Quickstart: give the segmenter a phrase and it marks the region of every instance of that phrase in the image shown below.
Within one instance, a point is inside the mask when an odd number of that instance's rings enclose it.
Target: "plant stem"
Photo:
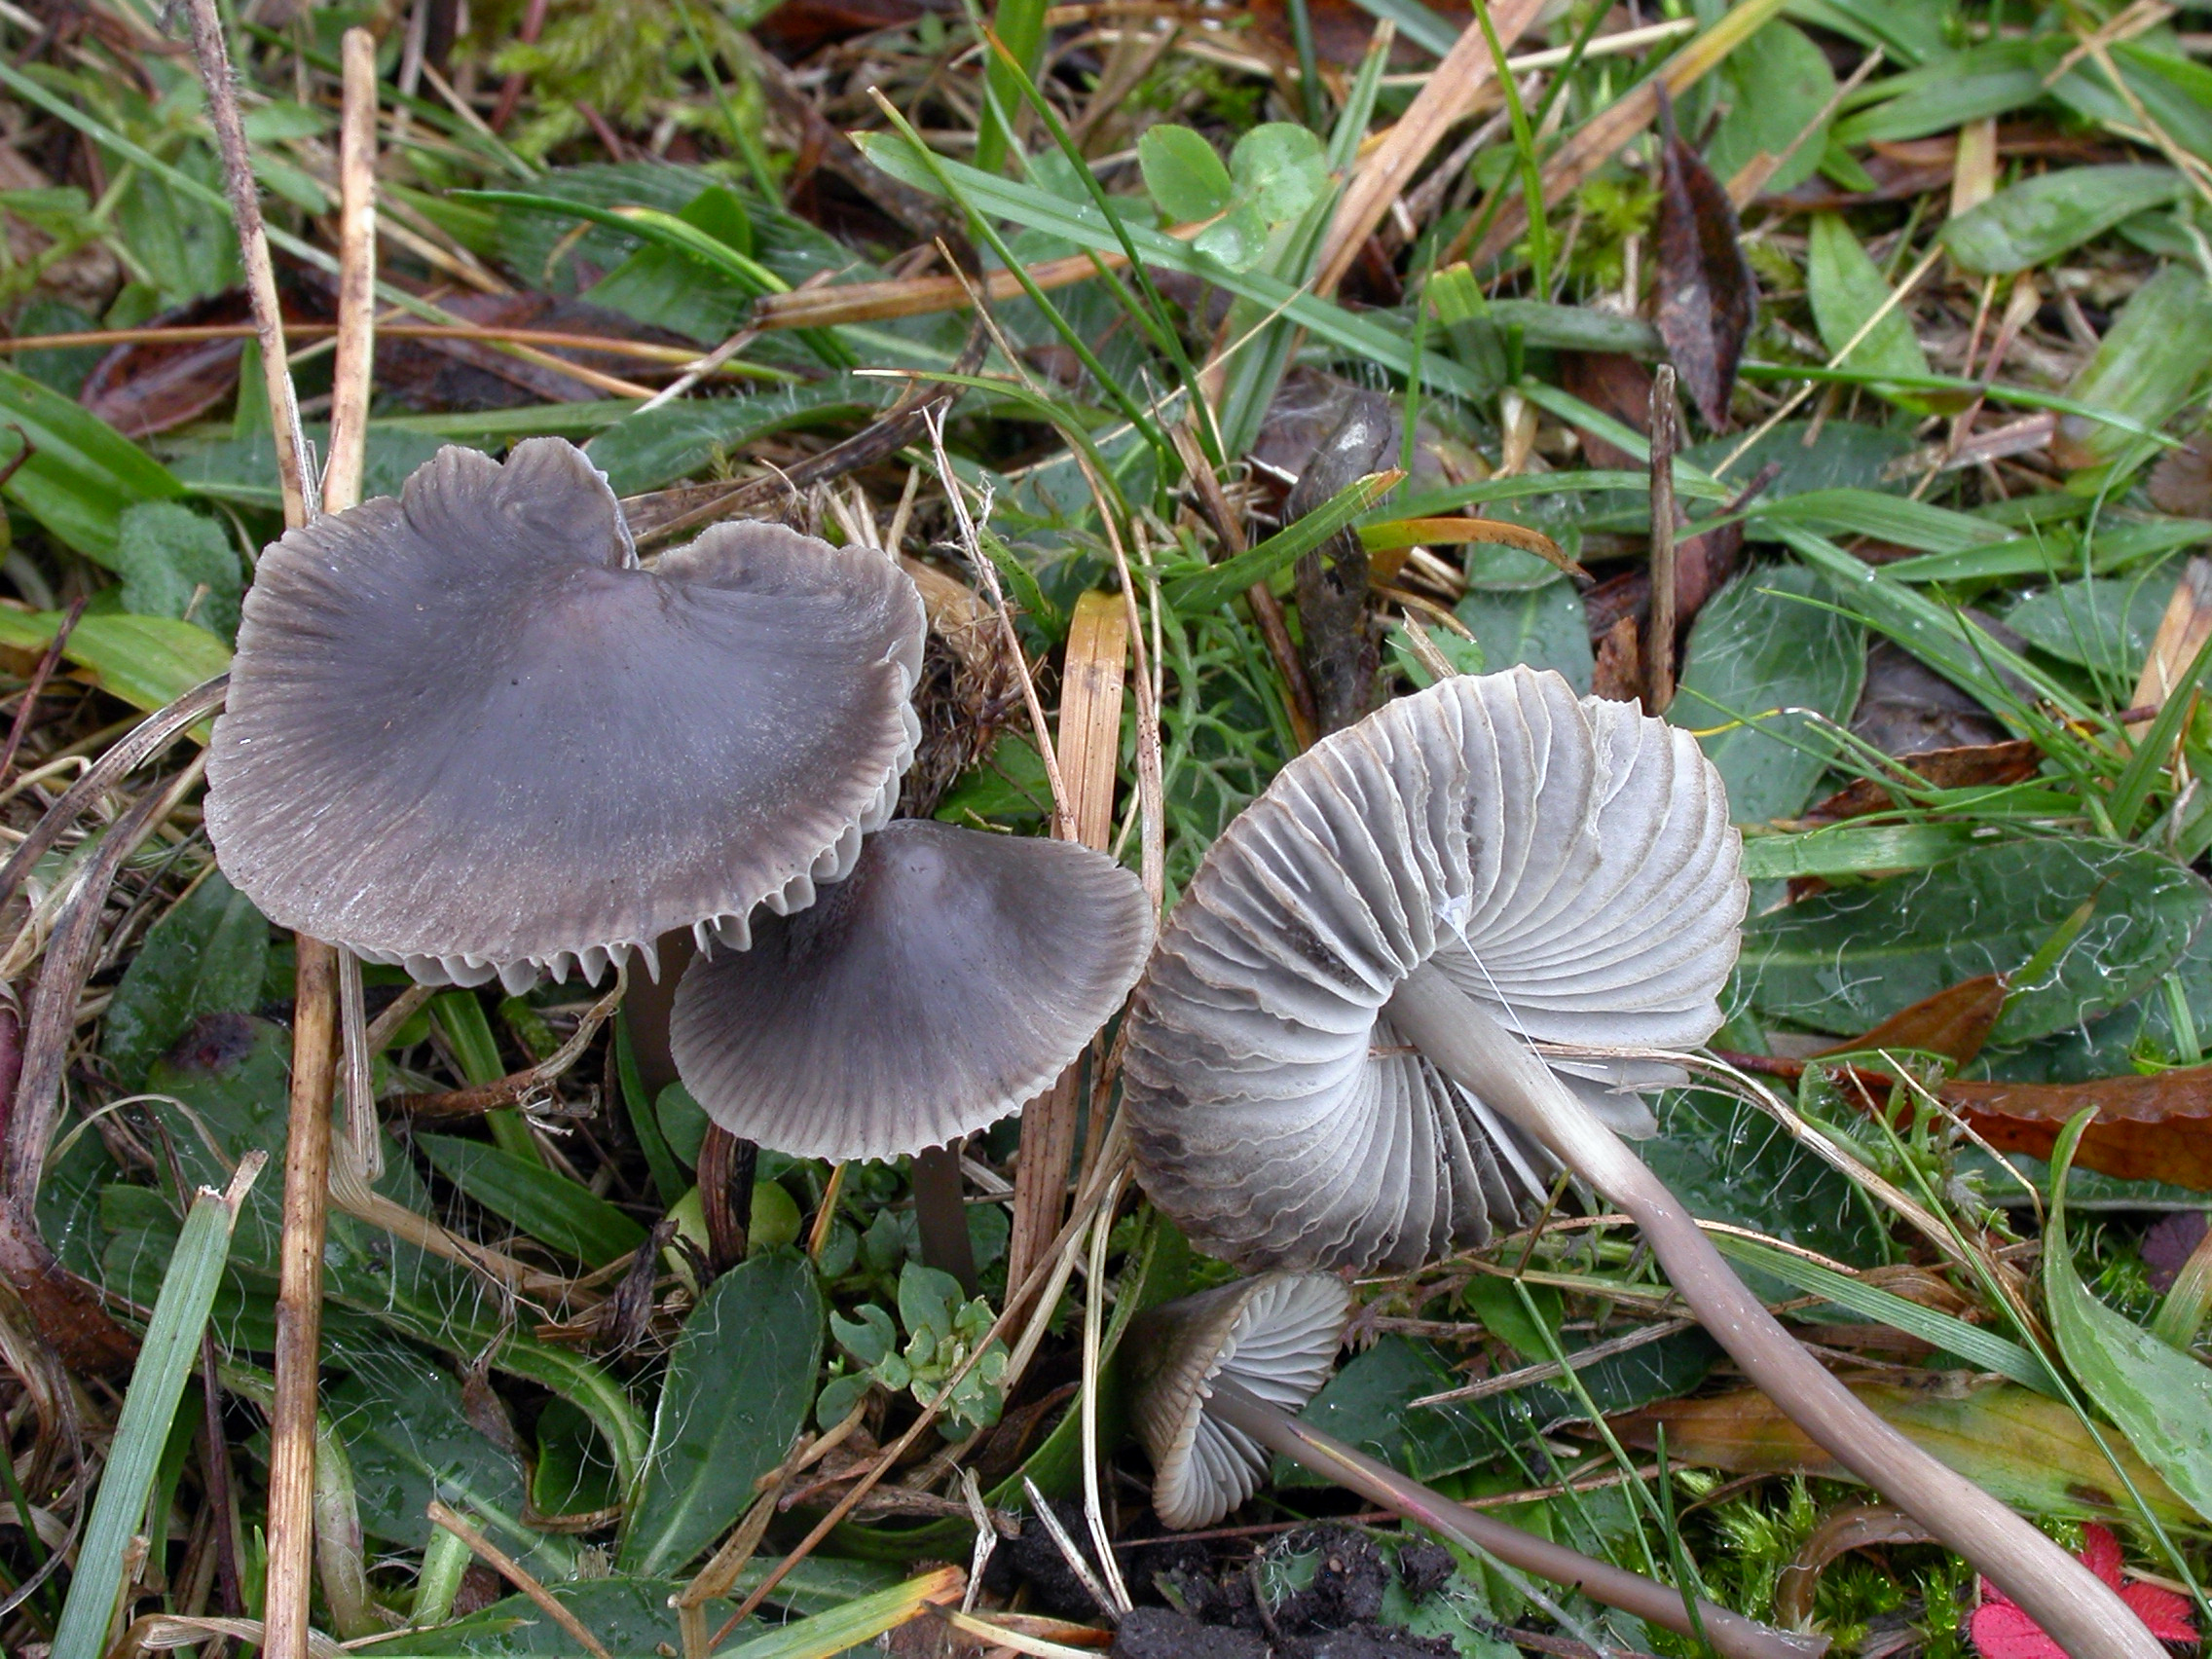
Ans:
[[[1797,1344],[1734,1274],[1689,1213],[1658,1178],[1557,1079],[1525,1040],[1504,1028],[1431,965],[1422,964],[1402,982],[1386,1008],[1393,1025],[1446,1074],[1536,1137],[1559,1159],[1639,1224],[1679,1295],[1749,1378],[1820,1446],[1964,1557],[2024,1609],[2076,1659],[2156,1659],[2164,1650],[2114,1591],[2019,1516],[1884,1423]]]
[[[1552,1582],[1578,1588],[1590,1598],[1679,1634],[1694,1635],[1681,1591],[1578,1552],[1461,1505],[1264,1401],[1224,1375],[1211,1379],[1207,1414],[1298,1464],[1456,1543]],[[1827,1649],[1825,1637],[1791,1635],[1704,1601],[1696,1604],[1705,1635],[1723,1659],[1807,1659]]]

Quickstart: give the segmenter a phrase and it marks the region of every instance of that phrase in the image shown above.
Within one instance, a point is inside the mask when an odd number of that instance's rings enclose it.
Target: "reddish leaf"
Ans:
[[[2192,1209],[2173,1212],[2149,1228],[2139,1246],[2151,1287],[2161,1295],[2171,1290],[2183,1267],[2209,1230],[2206,1212]]]
[[[1638,431],[1646,431],[1652,376],[1642,363],[1626,353],[1564,351],[1559,354],[1560,385],[1570,395]],[[1582,453],[1590,467],[1640,471],[1644,463],[1606,439],[1577,427]]]
[[[1675,129],[1671,101],[1661,92],[1662,161],[1656,258],[1657,326],[1685,387],[1711,429],[1725,430],[1740,357],[1756,311],[1756,284],[1741,247],[1741,227],[1723,185]]]
[[[1987,975],[1952,985],[1890,1016],[1865,1034],[1818,1051],[1821,1055],[1879,1049],[1909,1050],[1940,1054],[1962,1066],[1976,1056],[2004,1007],[2007,976]]]
[[[2198,434],[2184,447],[2167,452],[2153,469],[2148,488],[2153,502],[2162,511],[2184,517],[2212,517],[2212,434]]]
[[[755,33],[766,44],[793,60],[803,58],[825,46],[882,29],[912,23],[934,8],[922,0],[787,0],[755,24]]]
[[[2126,1179],[2153,1179],[2200,1191],[2212,1191],[2212,1065],[2151,1074],[2056,1085],[1955,1080],[1940,1087],[1939,1098],[1961,1110],[1970,1125],[1996,1149],[2047,1159],[2065,1121],[2086,1106],[2097,1106],[2100,1116],[2086,1130],[2075,1160],[2082,1165]]]
[[[1314,39],[1315,55],[1325,74],[1333,66],[1354,66],[1366,53],[1376,22],[1375,17],[1353,0],[1308,0],[1308,12]],[[1270,49],[1270,55],[1286,66],[1297,65],[1295,42],[1286,0],[1253,0],[1249,8],[1252,44]],[[1463,29],[1471,19],[1471,11],[1459,0],[1446,0],[1430,7],[1456,30]],[[1429,58],[1402,35],[1392,53],[1393,64],[1408,66]]]
[[[2107,1528],[2091,1522],[2084,1526],[2082,1560],[2100,1580],[2116,1590],[2158,1641],[2194,1642],[2198,1639],[2186,1599],[2151,1584],[2122,1584],[2122,1558],[2118,1540]],[[1983,1602],[1970,1620],[1969,1633],[1982,1659],[2069,1659],[2066,1651],[1992,1583],[1981,1580]]]

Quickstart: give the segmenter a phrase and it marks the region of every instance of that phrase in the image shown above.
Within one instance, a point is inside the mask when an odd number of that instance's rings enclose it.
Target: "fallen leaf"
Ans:
[[[1377,18],[1354,0],[1307,0],[1316,60],[1326,73],[1332,67],[1356,64],[1368,50]],[[1252,44],[1269,49],[1269,55],[1288,68],[1298,65],[1295,39],[1285,0],[1255,0],[1249,9]],[[1457,36],[1472,18],[1468,7],[1449,1],[1428,7]],[[1401,33],[1390,55],[1393,66],[1409,66],[1425,58],[1419,47]]]
[[[921,0],[786,0],[752,26],[760,40],[793,62],[823,48],[860,35],[911,23],[935,8]]]
[[[1346,530],[1298,559],[1294,586],[1304,634],[1306,668],[1315,693],[1321,731],[1333,731],[1359,719],[1373,703],[1381,653],[1367,619],[1370,560],[1356,531]],[[1315,510],[1357,480],[1396,464],[1402,445],[1402,422],[1393,402],[1378,392],[1362,392],[1350,400],[1343,417],[1304,469],[1283,510],[1285,526]]]
[[[2147,1230],[2139,1247],[2151,1287],[2161,1295],[2171,1291],[2181,1270],[2212,1225],[2202,1210],[2183,1210],[2172,1212]]]
[[[2079,1558],[2135,1612],[2155,1638],[2162,1641],[2195,1642],[2197,1639],[2187,1598],[2141,1581],[2122,1583],[2120,1545],[2109,1529],[2092,1522],[2083,1528],[2083,1547]],[[2069,1659],[2065,1650],[1987,1578],[1980,1580],[1983,1602],[1970,1620],[1969,1633],[1982,1659]]]
[[[129,437],[138,439],[168,430],[196,419],[230,396],[237,384],[244,343],[243,338],[172,342],[130,342],[113,348],[91,371],[78,394],[82,405]],[[194,302],[149,319],[148,327],[206,326],[249,321],[249,310],[243,291],[233,291]]]
[[[1852,1384],[1852,1392],[1872,1411],[1926,1451],[2012,1506],[2034,1514],[2137,1522],[2140,1518],[2104,1451],[2068,1405],[2015,1383],[1996,1382],[1963,1391],[1866,1383]],[[1670,1456],[1686,1464],[1737,1474],[1793,1474],[1851,1481],[1847,1471],[1757,1390],[1744,1389],[1721,1395],[1658,1403],[1606,1419],[1625,1445],[1652,1450],[1663,1428]],[[2158,1473],[2115,1435],[2104,1435],[2122,1471],[2162,1525],[2197,1530],[2204,1525]]]
[[[1582,402],[1641,433],[1648,429],[1651,372],[1633,356],[1616,352],[1561,351],[1558,358],[1561,387]],[[1644,462],[1603,437],[1577,427],[1582,453],[1590,467],[1603,469],[1641,470]]]
[[[2093,1105],[2100,1114],[2084,1134],[2076,1161],[2084,1166],[2124,1179],[2153,1179],[2199,1191],[2212,1191],[2212,1065],[2061,1085],[1959,1080],[1942,1085],[1938,1096],[1962,1112],[1971,1127],[1997,1150],[2049,1159],[2067,1118]]]
[[[1888,1017],[1862,1035],[1817,1051],[1814,1057],[1875,1050],[1908,1050],[1940,1054],[1961,1066],[1972,1060],[1979,1051],[2003,1009],[2008,976],[1991,974],[1977,977],[1948,987]]]
[[[2148,488],[2152,501],[2162,511],[2182,517],[2199,518],[2212,517],[2212,433],[2200,433],[2182,448],[2166,452],[2153,469]]]
[[[2031,740],[2010,740],[1999,743],[1926,750],[1904,756],[1901,764],[1933,789],[1955,789],[1995,787],[2034,777],[2042,762],[2041,749]],[[1892,787],[1873,779],[1860,779],[1807,809],[1802,823],[1825,824],[1896,809],[1898,801]]]
[[[1756,310],[1756,284],[1741,246],[1741,227],[1723,185],[1676,130],[1672,100],[1661,92],[1662,160],[1656,257],[1656,324],[1684,387],[1712,430],[1725,430],[1738,363]]]
[[[1850,1504],[1832,1511],[1809,1536],[1778,1576],[1775,1593],[1777,1617],[1786,1627],[1800,1628],[1809,1625],[1814,1612],[1816,1592],[1823,1569],[1849,1551],[1886,1544],[1915,1544],[1936,1541],[1926,1529],[1903,1512],[1883,1504]]]
[[[1850,722],[1851,731],[1890,756],[1900,756],[1936,750],[1994,746],[2006,737],[2005,729],[1972,697],[1935,673],[1895,644],[1884,640],[1870,647],[1862,695]]]

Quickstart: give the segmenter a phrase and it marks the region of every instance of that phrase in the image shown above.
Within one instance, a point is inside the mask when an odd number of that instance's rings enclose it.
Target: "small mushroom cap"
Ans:
[[[1560,675],[1522,669],[1452,680],[1392,703],[1293,760],[1213,845],[1166,927],[1131,1004],[1124,1075],[1141,1178],[1150,1195],[1200,1247],[1248,1267],[1409,1267],[1482,1241],[1519,1204],[1507,1170],[1540,1189],[1535,1152],[1484,1104],[1438,1073],[1389,1023],[1389,997],[1415,967],[1429,962],[1502,1024],[1534,1040],[1591,1051],[1552,1060],[1563,1080],[1619,1128],[1649,1131],[1648,1114],[1632,1091],[1672,1081],[1664,1067],[1602,1051],[1694,1046],[1720,1024],[1717,995],[1735,959],[1748,896],[1721,783],[1690,735],[1620,703],[1576,697]]]
[[[895,821],[868,838],[850,875],[801,913],[761,920],[750,948],[696,958],[677,989],[670,1035],[679,1072],[708,1116],[732,1134],[797,1157],[884,1159],[947,1143],[1010,1114],[1056,1079],[1125,998],[1152,937],[1149,906],[1138,879],[1107,855],[1068,841],[1000,835],[908,818]]]
[[[450,446],[407,479],[400,499],[379,498],[291,532],[265,552],[246,598],[228,700],[210,750],[207,827],[226,874],[276,921],[437,981],[529,980],[539,967],[597,975],[608,963],[676,928],[741,937],[754,908],[797,909],[852,866],[863,832],[887,819],[919,731],[907,699],[920,668],[925,617],[912,582],[878,551],[831,546],[773,524],[724,523],[642,570],[612,490],[581,451],[558,438],[522,442],[504,462]]]
[[[1245,1434],[1205,1415],[1213,1378],[1226,1376],[1268,1403],[1296,1414],[1327,1381],[1349,1311],[1349,1290],[1334,1275],[1270,1272],[1211,1289],[1146,1310],[1133,1321],[1124,1340],[1136,1431],[1155,1466],[1153,1504],[1164,1525],[1180,1530],[1210,1526],[1254,1495],[1270,1464],[1269,1453]]]

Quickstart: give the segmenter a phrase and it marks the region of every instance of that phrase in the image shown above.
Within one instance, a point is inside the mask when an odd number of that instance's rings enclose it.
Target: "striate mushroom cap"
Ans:
[[[436,982],[527,984],[540,968],[591,977],[676,928],[743,943],[754,909],[797,910],[853,866],[864,832],[886,821],[920,730],[907,699],[920,669],[925,621],[914,584],[879,552],[832,546],[769,523],[723,523],[642,570],[612,489],[580,450],[560,439],[520,443],[504,462],[450,446],[414,473],[401,492],[292,531],[265,552],[245,601],[229,697],[209,753],[207,826],[225,873],[274,920]]]
[[[1057,1078],[1127,996],[1153,936],[1148,904],[1139,880],[1106,854],[1070,842],[997,834],[902,818],[868,837],[850,874],[801,913],[760,921],[749,950],[719,950],[694,960],[677,990],[670,1033],[679,1073],[709,1117],[734,1135],[797,1157],[884,1159],[947,1143],[1013,1112]]]
[[[1164,1524],[1179,1530],[1213,1525],[1253,1495],[1270,1466],[1269,1452],[1242,1432],[1205,1415],[1212,1380],[1225,1375],[1270,1404],[1296,1414],[1327,1381],[1349,1311],[1349,1288],[1334,1275],[1268,1272],[1167,1303],[1139,1314],[1124,1338],[1136,1431],[1154,1464],[1153,1505]]]
[[[1694,1046],[1721,1023],[1717,995],[1735,959],[1748,895],[1722,784],[1692,737],[1623,703],[1577,697],[1558,674],[1522,669],[1450,680],[1388,705],[1293,760],[1214,844],[1166,925],[1131,1005],[1125,1061],[1126,1097],[1144,1187],[1200,1247],[1251,1268],[1409,1267],[1484,1241],[1523,1190],[1541,1190],[1537,1149],[1405,1042],[1387,1016],[1394,987],[1427,962],[1511,1031],[1586,1052],[1546,1059],[1616,1129],[1650,1132],[1650,1114],[1635,1091],[1679,1080],[1673,1068],[1602,1051]]]

